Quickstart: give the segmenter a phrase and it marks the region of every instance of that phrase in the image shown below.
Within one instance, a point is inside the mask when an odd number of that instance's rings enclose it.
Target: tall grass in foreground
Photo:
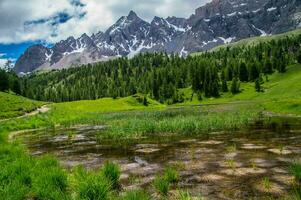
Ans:
[[[92,200],[105,200],[109,198],[109,196],[111,189],[111,185],[109,181],[103,176],[99,173],[93,172],[89,172],[84,169],[80,167],[75,170],[74,174],[76,182],[75,190],[77,195],[77,199]]]
[[[170,167],[169,167],[165,169],[164,172],[163,176],[157,175],[154,181],[153,180],[153,185],[158,194],[159,194],[164,198],[168,196],[169,192],[169,190],[172,184],[177,184],[180,179],[179,173],[174,169]]]
[[[48,156],[37,159],[31,157],[25,154],[24,150],[13,144],[1,144],[0,151],[0,197],[3,199],[47,199],[60,200],[69,199],[70,195],[68,192],[68,187],[67,174],[59,165],[55,158]]]
[[[164,197],[167,197],[169,192],[170,187],[170,183],[167,180],[160,176],[157,176],[154,181],[153,183],[154,187],[158,193]]]
[[[113,189],[118,189],[120,188],[120,184],[119,181],[121,172],[120,171],[120,167],[117,165],[109,161],[107,161],[104,165],[102,169],[102,173],[105,178],[111,183]]]
[[[170,183],[175,183],[179,182],[180,178],[178,171],[173,168],[169,167],[165,169],[164,175],[164,179],[168,181]]]
[[[290,166],[290,171],[292,175],[293,175],[295,179],[294,186],[294,198],[297,200],[301,200],[301,163],[296,163],[298,162],[294,163]]]

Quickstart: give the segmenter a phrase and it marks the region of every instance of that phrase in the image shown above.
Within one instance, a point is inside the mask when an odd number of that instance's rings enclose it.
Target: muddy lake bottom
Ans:
[[[110,160],[120,165],[122,172],[121,178],[122,188],[126,190],[130,189],[143,188],[152,192],[152,182],[156,175],[161,172],[168,166],[173,166],[180,172],[181,180],[176,187],[189,192],[194,196],[201,194],[206,199],[264,199],[268,197],[276,198],[287,195],[292,189],[293,178],[289,172],[290,163],[301,160],[301,119],[294,119],[280,118],[280,124],[267,126],[260,122],[250,124],[248,128],[239,131],[225,132],[217,132],[195,136],[174,136],[170,137],[154,136],[131,140],[126,142],[115,142],[98,139],[97,134],[101,134],[101,126],[75,128],[52,131],[47,130],[31,132],[18,136],[32,155],[38,156],[46,154],[52,154],[57,156],[63,166],[69,168],[81,165],[89,169],[99,169],[105,161]]]

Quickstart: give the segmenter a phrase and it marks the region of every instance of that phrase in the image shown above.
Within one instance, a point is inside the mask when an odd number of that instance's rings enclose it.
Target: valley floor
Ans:
[[[168,106],[159,103],[148,98],[148,106],[144,106],[139,95],[117,99],[106,98],[93,101],[83,101],[49,104],[50,111],[46,113],[42,113],[36,116],[30,116],[26,118],[13,119],[1,123],[0,132],[7,132],[44,127],[69,126],[80,124],[100,124],[105,122],[105,119],[102,117],[104,113],[121,113],[130,116],[131,114],[124,111],[147,111],[144,113],[154,113],[158,112],[163,113],[168,112],[173,108],[182,108],[182,110],[198,110],[196,108],[208,110],[209,113],[214,113],[214,117],[221,115],[219,110],[225,110],[229,113],[233,112],[237,113],[237,117],[242,116],[247,112],[258,113],[261,111],[265,111],[284,114],[301,115],[301,65],[296,65],[288,68],[287,72],[283,74],[277,73],[267,77],[263,86],[263,92],[257,93],[254,88],[254,83],[241,83],[241,92],[233,96],[230,92],[222,94],[220,98],[209,98],[198,101],[195,94],[191,100],[192,90],[188,88],[182,90],[185,95],[185,102],[180,104]],[[47,103],[33,101],[20,97],[3,93],[0,93],[1,108],[0,116],[8,118],[18,116],[36,109]]]
[[[256,92],[252,83],[241,83],[241,93],[234,95],[226,93],[219,98],[204,99],[198,102],[196,95],[191,99],[192,93],[190,88],[183,89],[186,101],[181,104],[169,106],[161,104],[148,98],[148,106],[143,105],[140,95],[117,99],[106,98],[93,101],[82,101],[50,104],[30,100],[10,94],[0,93],[0,119],[16,117],[6,121],[0,121],[0,140],[1,144],[0,151],[0,179],[3,185],[2,177],[11,177],[6,180],[11,183],[0,189],[0,194],[8,198],[20,199],[25,196],[54,197],[51,199],[64,199],[56,183],[49,183],[49,188],[43,189],[41,181],[57,176],[63,188],[67,182],[67,172],[59,167],[58,163],[52,158],[34,159],[26,153],[19,143],[15,144],[8,141],[8,135],[13,132],[31,129],[47,128],[52,130],[61,127],[71,127],[81,125],[104,125],[109,128],[99,134],[99,138],[111,139],[115,140],[137,138],[152,135],[171,135],[175,134],[190,135],[196,135],[207,132],[219,130],[235,130],[244,127],[252,121],[261,117],[263,113],[278,113],[286,115],[301,115],[301,65],[295,65],[288,68],[287,72],[283,74],[275,73],[267,78],[263,86],[263,92]],[[20,118],[16,118],[19,116],[32,111],[46,104],[50,109],[46,112]],[[45,173],[45,177],[39,177],[37,172],[46,170],[45,166],[50,163],[50,172]],[[20,168],[24,168],[16,178],[15,170]],[[28,178],[32,182],[24,184]],[[19,191],[13,194],[15,190]]]

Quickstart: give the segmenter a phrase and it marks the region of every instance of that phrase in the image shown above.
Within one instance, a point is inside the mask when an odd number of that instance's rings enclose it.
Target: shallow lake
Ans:
[[[101,134],[102,126],[82,127],[52,131],[48,130],[30,132],[17,136],[29,150],[31,154],[37,156],[50,153],[56,155],[64,167],[69,168],[78,165],[82,165],[90,169],[98,169],[108,159],[120,164],[122,171],[121,181],[124,189],[137,188],[141,187],[151,190],[151,185],[155,175],[159,173],[167,166],[175,166],[179,171],[182,178],[178,186],[196,196],[201,193],[205,199],[261,199],[268,196],[278,197],[290,192],[293,179],[289,172],[289,164],[301,158],[301,119],[276,117],[269,125],[265,125],[261,120],[251,124],[245,130],[226,132],[216,132],[200,135],[202,136],[168,137],[153,136],[122,142],[115,142],[98,139],[97,135]]]

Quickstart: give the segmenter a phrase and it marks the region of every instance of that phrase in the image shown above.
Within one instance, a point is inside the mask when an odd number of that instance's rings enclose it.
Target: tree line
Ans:
[[[11,67],[11,63],[9,60],[4,66],[0,66],[0,91],[12,91],[15,93],[20,95],[21,93],[21,80],[16,74]]]
[[[80,67],[52,71],[44,73],[36,73],[20,78],[20,93],[24,96],[37,100],[59,102],[79,100],[91,100],[106,97],[111,97],[115,98],[129,96],[137,93],[141,93],[149,96],[163,103],[175,103],[184,101],[183,95],[178,89],[191,87],[200,100],[204,97],[219,97],[221,93],[228,92],[235,94],[240,92],[240,82],[254,82],[254,87],[259,93],[261,90],[261,85],[264,80],[264,77],[277,71],[284,74],[287,66],[296,63],[301,63],[301,53],[300,49],[301,39],[301,35],[298,35],[256,44],[245,47],[236,46],[223,48],[212,52],[205,52],[195,56],[189,56],[185,58],[175,55],[168,55],[164,53],[156,53],[152,54],[148,53],[138,55],[131,59],[125,57],[99,63],[84,65]]]

